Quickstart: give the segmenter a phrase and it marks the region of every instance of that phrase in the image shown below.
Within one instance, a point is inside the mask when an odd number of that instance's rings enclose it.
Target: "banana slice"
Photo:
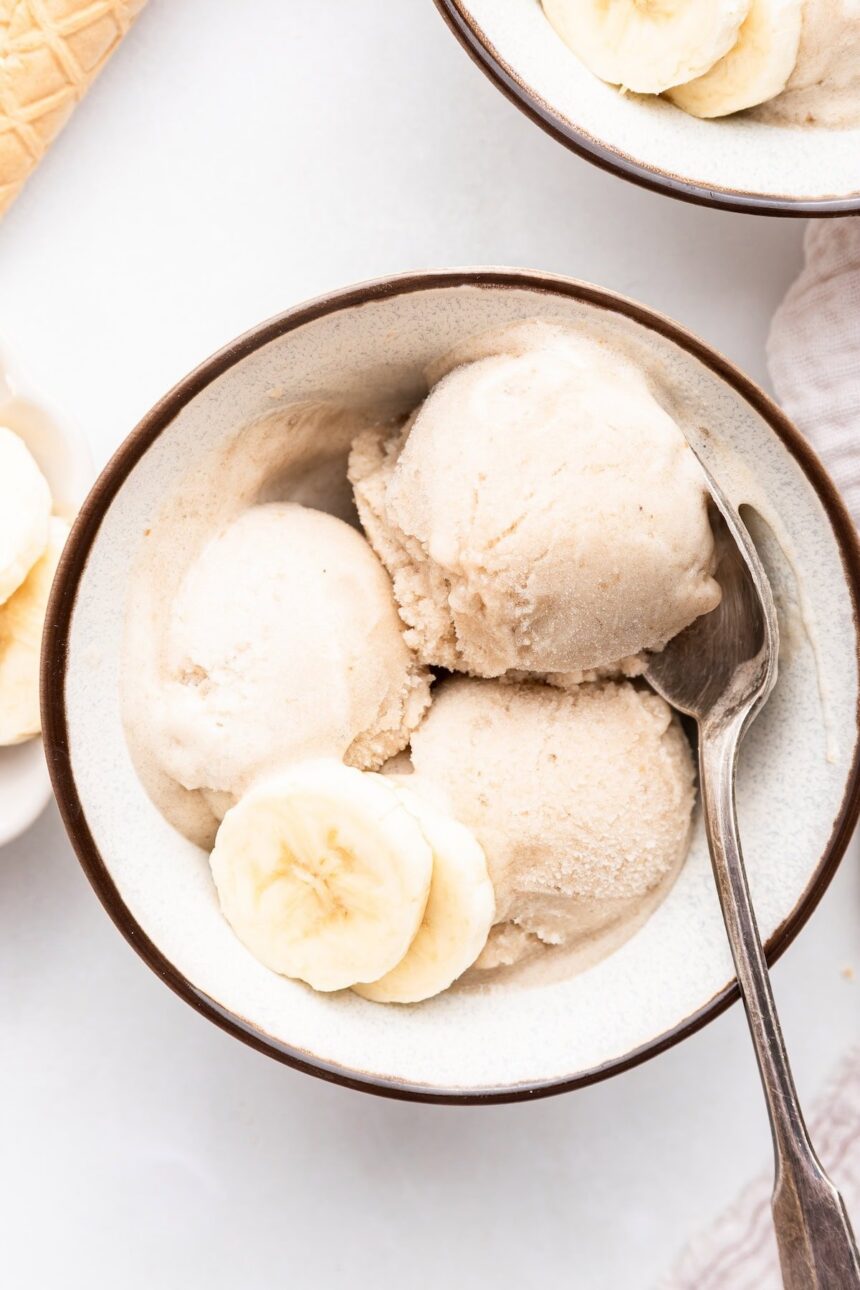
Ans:
[[[758,105],[774,97],[784,89],[796,64],[801,34],[803,0],[753,0],[749,15],[742,25],[736,45],[704,75],[668,91],[666,97],[686,112],[700,118],[720,117]]]
[[[433,852],[433,872],[429,896],[422,923],[405,957],[385,976],[369,985],[355,985],[355,991],[367,999],[379,1002],[413,1003],[426,999],[444,990],[474,963],[484,947],[495,915],[494,889],[489,878],[484,852],[470,830],[397,782],[397,794],[417,820]]]
[[[45,549],[48,538],[48,525],[52,504],[49,486],[28,449],[19,436],[4,426],[0,426],[0,605],[4,604],[19,588]]]
[[[51,517],[48,525],[47,546],[20,587],[0,608],[0,746],[15,744],[38,734],[41,728],[39,693],[39,675],[41,640],[48,599],[57,565],[70,527],[57,517]]]
[[[223,912],[239,938],[262,963],[284,975],[297,978],[324,992],[379,979],[404,957],[420,925],[430,889],[433,854],[415,818],[401,802],[393,785],[378,775],[361,772],[333,760],[301,763],[252,788],[224,817],[209,861]]]
[[[542,0],[546,16],[564,41],[593,73],[603,80],[637,92],[657,94],[703,75],[735,45],[742,24],[750,11],[751,0]]]

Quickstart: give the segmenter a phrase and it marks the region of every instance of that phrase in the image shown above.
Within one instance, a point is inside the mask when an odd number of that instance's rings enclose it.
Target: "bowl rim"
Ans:
[[[793,218],[834,217],[860,212],[860,192],[849,197],[795,198],[771,195],[695,183],[643,164],[624,152],[594,138],[584,130],[576,128],[558,113],[530,87],[500,55],[461,0],[433,0],[436,7],[450,29],[475,63],[501,92],[531,120],[568,149],[602,169],[645,188],[683,201],[726,211]]]
[[[569,298],[620,314],[676,343],[722,379],[765,420],[803,470],[819,498],[838,545],[852,603],[857,667],[860,673],[860,540],[840,495],[812,448],[775,403],[730,361],[674,321],[626,297],[580,280],[536,271],[494,267],[423,271],[380,278],[328,293],[298,305],[250,329],[198,365],[151,408],[114,453],[95,482],[74,523],[53,584],[42,643],[41,697],[44,746],[52,783],[66,831],[89,882],[119,930],[160,979],[202,1015],[253,1048],[303,1072],[358,1090],[411,1101],[474,1105],[531,1100],[589,1085],[631,1068],[677,1044],[720,1015],[740,997],[734,979],[697,1010],[639,1048],[575,1075],[534,1083],[469,1089],[424,1085],[337,1065],[279,1041],[203,992],[163,955],[127,908],[90,831],[78,790],[70,751],[65,696],[69,633],[78,590],[91,548],[104,517],[132,469],[186,404],[217,378],[268,342],[331,314],[406,294],[462,287],[496,290],[512,288]],[[835,873],[860,815],[860,736],[858,732],[842,803],[827,845],[801,898],[764,947],[770,964],[782,954],[808,920]]]

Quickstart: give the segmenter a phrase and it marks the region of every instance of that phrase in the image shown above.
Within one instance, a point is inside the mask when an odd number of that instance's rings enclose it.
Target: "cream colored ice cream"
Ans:
[[[405,644],[386,573],[360,533],[335,517],[293,503],[251,506],[206,543],[185,574],[171,608],[165,632],[163,672],[152,703],[149,743],[163,771],[186,790],[205,789],[218,816],[258,778],[299,760],[318,757],[341,758],[359,768],[374,768],[405,747],[429,700],[429,677]]]
[[[614,665],[645,650],[658,648],[719,601],[703,474],[679,427],[655,399],[642,373],[615,352],[571,330],[536,322],[499,334],[496,351],[465,362],[442,378],[396,438],[370,428],[357,437],[350,460],[350,474],[365,531],[389,570],[409,641],[424,662],[491,678],[510,671],[569,674]]]
[[[477,965],[487,968],[509,965],[556,947],[560,956],[603,934],[631,932],[669,887],[686,854],[694,796],[694,774],[689,744],[668,705],[658,696],[627,681],[588,684],[566,692],[536,683],[516,684],[459,678],[438,685],[431,709],[411,740],[415,788],[425,785],[444,796],[457,819],[472,830],[484,850],[495,891],[497,924]]]
[[[694,791],[690,750],[668,707],[641,683],[614,679],[719,601],[704,476],[677,423],[658,400],[659,372],[646,376],[622,348],[563,325],[532,320],[462,342],[427,374],[431,392],[406,423],[332,403],[288,405],[249,425],[203,459],[141,530],[140,551],[129,582],[123,662],[123,716],[132,757],[153,803],[189,838],[208,849],[227,838],[238,894],[256,911],[254,936],[240,934],[257,954],[261,936],[287,942],[308,911],[275,896],[298,851],[281,847],[285,810],[301,834],[300,882],[317,898],[335,916],[365,891],[353,883],[353,859],[379,860],[352,793],[389,803],[366,770],[410,775],[384,788],[411,817],[415,852],[432,852],[432,873],[419,929],[410,902],[402,936],[384,961],[329,976],[278,957],[277,968],[326,990],[351,983],[372,999],[413,1003],[447,987],[456,977],[517,966],[516,982],[564,976],[605,955],[635,930],[668,891],[686,851]],[[448,678],[430,689],[430,664],[485,677]],[[368,540],[354,526],[346,456],[349,477]],[[244,924],[231,897],[227,916],[237,930]]]
[[[778,123],[835,127],[857,127],[860,123],[860,0],[804,0],[800,44],[794,69],[783,92],[757,111],[758,118]]]

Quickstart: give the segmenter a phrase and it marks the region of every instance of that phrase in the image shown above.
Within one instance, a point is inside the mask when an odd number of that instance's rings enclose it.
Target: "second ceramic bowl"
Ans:
[[[860,210],[860,128],[841,130],[767,124],[745,113],[717,120],[698,120],[659,98],[623,95],[594,76],[565,45],[545,17],[539,0],[434,0],[452,30],[485,74],[525,113],[570,149],[620,176],[675,197],[725,209],[781,215],[836,215]]]
[[[549,985],[449,992],[416,1007],[378,1006],[349,993],[325,996],[266,970],[238,941],[219,912],[205,854],[172,830],[145,795],[125,745],[119,698],[124,608],[130,569],[169,496],[228,443],[241,453],[243,429],[283,410],[283,433],[294,438],[293,471],[278,480],[281,496],[295,497],[312,475],[331,485],[330,505],[342,506],[346,444],[342,432],[312,436],[289,409],[294,402],[332,400],[376,412],[407,412],[427,392],[426,368],[463,339],[521,318],[551,318],[584,328],[646,362],[715,476],[727,485],[736,506],[754,501],[770,513],[772,526],[754,523],[783,613],[785,647],[777,689],[744,746],[739,783],[740,815],[760,926],[772,958],[784,949],[810,915],[843,852],[858,812],[858,598],[860,563],[853,527],[819,462],[777,408],[730,364],[673,323],[625,299],[575,281],[509,269],[426,273],[363,285],[296,308],[244,335],[191,373],[144,418],[100,476],[78,518],[54,584],[44,658],[43,708],[49,767],[68,831],[91,882],[118,926],[162,980],[213,1021],[257,1048],[309,1072],[378,1093],[441,1101],[485,1101],[527,1098],[587,1083],[625,1069],[695,1031],[734,999],[733,974],[700,822],[679,880],[650,920],[618,951],[574,979]]]

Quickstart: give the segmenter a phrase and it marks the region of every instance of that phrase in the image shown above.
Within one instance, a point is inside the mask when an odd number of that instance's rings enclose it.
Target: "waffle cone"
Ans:
[[[4,213],[132,23],[146,0],[0,0],[0,216]]]

